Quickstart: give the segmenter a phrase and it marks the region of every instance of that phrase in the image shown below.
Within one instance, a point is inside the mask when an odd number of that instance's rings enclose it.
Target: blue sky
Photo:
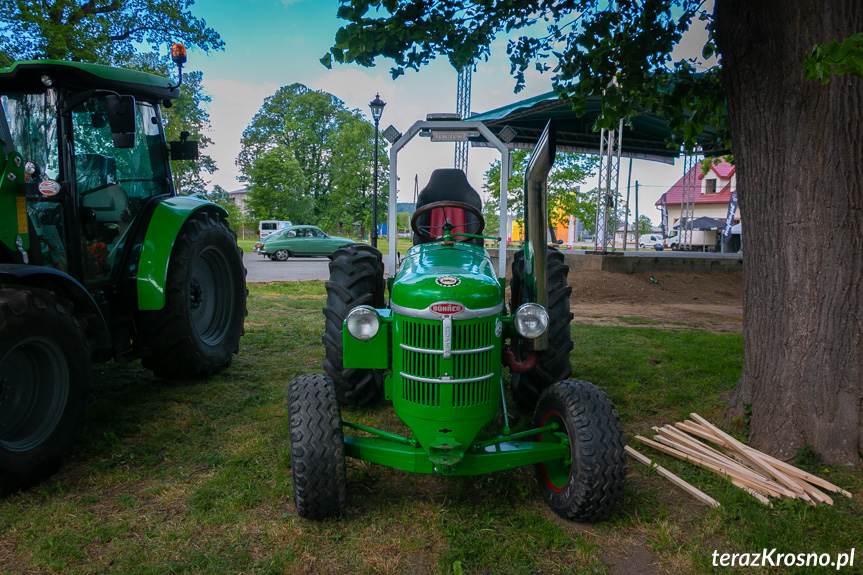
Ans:
[[[226,44],[225,51],[207,54],[190,50],[186,70],[202,70],[205,88],[213,99],[209,107],[214,144],[206,151],[216,160],[219,169],[209,180],[230,191],[242,187],[234,161],[239,153],[242,132],[260,108],[265,97],[274,93],[279,87],[297,82],[329,92],[370,117],[368,105],[377,92],[387,104],[381,121],[381,130],[391,124],[403,132],[414,122],[433,112],[455,112],[457,74],[445,58],[439,58],[419,72],[409,71],[395,81],[390,78],[391,61],[379,58],[375,67],[334,65],[329,71],[318,62],[330,46],[341,23],[336,17],[338,3],[334,0],[248,0],[238,3],[221,0],[197,0],[191,11],[220,33]],[[506,39],[500,39],[493,45],[491,61],[479,63],[472,80],[471,111],[482,112],[550,91],[550,75],[528,74],[526,88],[516,95],[505,50]],[[412,200],[415,175],[423,188],[433,168],[453,166],[453,146],[416,138],[399,155],[399,201]],[[670,165],[638,160],[633,163],[632,182],[639,181],[641,192],[638,210],[658,224],[658,213],[653,204],[682,174],[682,161]],[[468,177],[474,187],[481,191],[483,173],[498,155],[490,150],[471,149],[469,159]],[[692,34],[692,38],[679,48],[681,53],[699,53],[704,34]],[[621,160],[621,191],[625,194],[629,159]]]

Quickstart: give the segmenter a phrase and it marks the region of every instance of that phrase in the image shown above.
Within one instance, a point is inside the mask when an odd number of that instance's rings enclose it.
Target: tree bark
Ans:
[[[755,446],[783,459],[792,458],[799,447],[809,443],[830,464],[857,464],[863,451],[863,78],[835,75],[828,84],[805,80],[801,67],[806,53],[816,44],[843,39],[863,29],[863,3],[858,0],[782,0],[717,0],[715,11],[716,39],[722,59],[722,78],[726,93],[744,229],[744,361],[742,377],[728,408],[751,404],[750,440]]]

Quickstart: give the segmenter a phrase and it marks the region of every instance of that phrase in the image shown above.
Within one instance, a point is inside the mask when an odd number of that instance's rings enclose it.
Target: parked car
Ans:
[[[272,232],[267,234],[262,238],[254,244],[253,252],[261,255],[267,257],[263,250],[264,241],[277,232]]]
[[[663,243],[663,236],[660,234],[644,234],[639,237],[638,244],[640,248],[644,248],[648,246],[654,247],[656,243]]]
[[[354,240],[333,236],[329,236],[317,227],[306,225],[298,225],[285,228],[274,233],[266,238],[259,252],[275,261],[285,261],[292,257],[318,257],[323,256],[330,257],[339,247],[349,244],[355,243]]]

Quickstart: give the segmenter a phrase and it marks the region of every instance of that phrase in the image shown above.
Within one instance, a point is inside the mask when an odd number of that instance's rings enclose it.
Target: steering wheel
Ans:
[[[465,233],[479,234],[484,229],[484,219],[479,209],[472,205],[464,202],[454,201],[440,201],[426,204],[415,211],[411,220],[411,228],[420,238],[430,241],[437,241],[441,237],[431,235],[431,231],[436,229],[441,230],[446,229],[449,225],[449,229],[471,225],[475,225],[476,229],[470,233],[465,229]],[[418,224],[419,218],[424,215],[436,209],[443,209],[446,208],[455,208],[462,209],[478,218],[478,222],[471,224],[467,223],[463,224],[451,224],[447,221],[443,226],[422,226]]]

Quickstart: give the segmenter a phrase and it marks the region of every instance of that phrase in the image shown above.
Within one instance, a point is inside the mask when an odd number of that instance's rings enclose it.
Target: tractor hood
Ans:
[[[457,304],[464,306],[464,316],[469,316],[473,311],[482,310],[486,313],[491,313],[490,308],[500,307],[505,296],[485,249],[472,244],[458,243],[447,245],[443,243],[428,243],[412,247],[408,252],[392,287],[392,303],[395,310],[399,307],[425,311],[435,304],[451,303],[456,305],[431,309],[436,314],[461,314]]]

